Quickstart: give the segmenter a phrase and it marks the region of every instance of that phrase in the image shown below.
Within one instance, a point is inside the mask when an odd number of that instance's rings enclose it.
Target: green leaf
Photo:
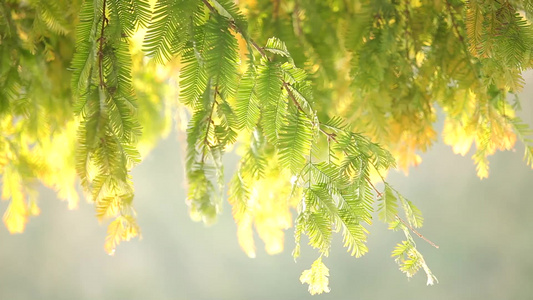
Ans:
[[[275,37],[272,37],[268,39],[264,48],[264,50],[268,51],[272,53],[286,57],[290,57],[290,55],[284,42]]]
[[[246,39],[248,38],[247,29],[248,25],[246,19],[240,11],[234,1],[230,0],[210,0],[221,16],[223,16],[231,21],[235,23],[235,25],[239,31]]]
[[[257,84],[257,93],[261,107],[262,116],[261,123],[265,134],[268,140],[275,145],[279,137],[279,133],[284,123],[287,109],[287,98],[286,94],[282,94],[282,88],[281,71],[278,64],[262,59],[262,64],[258,67]]]
[[[214,84],[219,92],[226,98],[230,97],[234,94],[237,87],[238,80],[237,73],[238,57],[237,48],[238,48],[236,39],[229,30],[229,25],[228,20],[220,16],[217,16],[207,21],[205,29],[206,33],[205,37],[206,49],[210,50],[202,53],[206,64],[207,75],[212,78]]]
[[[235,112],[237,116],[237,127],[240,129],[244,128],[251,130],[256,126],[259,120],[260,116],[259,99],[256,92],[256,84],[255,75],[253,71],[248,71],[241,80],[238,89],[236,96],[236,108]]]
[[[205,92],[207,85],[208,77],[203,58],[197,47],[202,47],[203,40],[199,34],[197,40],[192,43],[193,46],[187,47],[184,50],[182,58],[182,62],[184,65],[180,71],[180,101],[187,106],[196,107],[200,105],[199,98]]]
[[[252,134],[248,149],[241,160],[243,173],[252,178],[262,178],[264,174],[267,167],[268,163],[265,153],[265,147],[267,146],[261,132],[257,128]]]
[[[395,221],[398,211],[398,201],[392,189],[386,184],[384,192],[382,196],[378,200],[378,215],[381,220],[387,223],[391,223]]]
[[[92,0],[87,0],[82,5],[79,16],[80,21],[76,28],[76,51],[72,60],[71,67],[73,69],[72,82],[72,87],[76,96],[83,96],[79,101],[83,101],[82,99],[92,81],[93,72],[96,68],[96,37],[98,26],[98,21],[94,16],[96,11]],[[84,105],[78,105],[78,113]]]
[[[35,23],[40,22],[43,22],[50,31],[63,35],[67,34],[70,30],[70,26],[64,16],[64,11],[61,7],[59,1],[49,1],[37,0],[32,3],[35,7],[37,15],[34,21]],[[39,27],[35,24],[34,25],[35,27]]]
[[[188,28],[193,28],[191,23],[193,19],[193,15],[197,12],[199,3],[195,0],[158,0],[144,40],[144,49],[149,57],[153,57],[154,61],[162,64],[172,59],[173,55],[179,53],[183,44],[193,35],[195,30],[188,30]]]
[[[287,123],[281,129],[279,135],[279,155],[281,164],[289,169],[293,174],[297,174],[303,167],[306,162],[306,157],[308,157],[312,142],[313,142],[313,136],[310,129],[311,123],[304,114],[298,111],[294,114],[288,114]]]
[[[404,198],[402,195],[398,194],[398,198],[399,198],[406,215],[407,219],[409,223],[412,227],[419,228],[423,226],[423,221],[422,212],[409,200]]]
[[[317,249],[322,253],[327,256],[329,254],[329,250],[331,243],[332,230],[331,227],[331,220],[328,216],[327,210],[323,209],[321,210],[310,214],[306,217],[305,224],[305,230],[309,238],[309,245]]]
[[[228,201],[232,206],[232,213],[234,218],[237,223],[240,222],[248,209],[248,203],[249,193],[247,184],[242,177],[239,172],[236,172],[231,181],[228,194],[229,194]]]

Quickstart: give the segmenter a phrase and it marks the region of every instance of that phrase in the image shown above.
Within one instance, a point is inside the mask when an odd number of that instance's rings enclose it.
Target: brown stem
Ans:
[[[262,56],[270,61],[271,60],[267,57],[266,53],[263,48],[258,45],[253,39],[250,39],[250,42],[253,46]],[[239,30],[237,29],[236,29],[237,31]]]
[[[415,234],[432,246],[438,249],[440,247],[425,237],[415,229],[407,222],[405,221],[396,214],[396,216],[399,220],[402,223],[406,226]]]
[[[215,87],[215,92],[213,96],[213,102],[211,108],[211,109],[207,123],[207,127],[206,132],[203,143],[209,147],[210,147],[208,139],[209,135],[209,132],[212,121],[213,112],[215,108],[215,106],[217,102],[216,100],[216,96],[218,92],[218,87]],[[205,157],[206,153],[205,148],[202,152],[201,163],[203,164],[205,161]]]
[[[302,113],[307,114],[298,101],[292,92],[289,87],[291,85],[282,79],[283,88],[287,91],[288,95],[291,100]],[[438,246],[426,238],[407,223],[397,215],[395,216],[414,233],[434,247],[439,248]],[[252,45],[262,56],[270,61],[265,52],[263,48],[258,45],[254,40],[250,38],[249,41]],[[318,127],[320,132],[327,136],[328,142],[332,140],[338,143],[335,133],[329,133],[319,126]],[[207,140],[211,121],[212,115],[216,101],[215,98],[211,111],[208,126],[204,143],[207,143]],[[218,11],[206,0],[201,0],[208,8],[213,14],[218,14]],[[371,186],[377,194],[378,197],[382,197],[383,194],[373,185],[371,181],[367,177],[367,181]],[[244,36],[244,35],[235,24],[231,21],[230,25],[233,30]],[[202,157],[202,163],[204,160],[205,151]],[[384,178],[378,173],[384,182],[385,182]],[[215,91],[215,97],[217,92]]]
[[[368,178],[366,179],[367,181],[374,190],[376,193],[378,197],[382,197],[383,195],[373,184]]]
[[[279,14],[280,0],[274,0],[273,3],[273,19],[276,20],[278,19]]]
[[[449,0],[444,1],[446,2],[447,9],[450,15],[452,21],[452,25],[456,34],[461,42],[465,41],[462,35],[459,30],[459,26],[458,25],[454,14],[452,8],[451,4]]]
[[[104,56],[103,51],[103,46],[105,38],[104,35],[104,30],[107,23],[108,25],[108,20],[105,15],[106,11],[106,0],[103,0],[102,17],[102,22],[101,27],[100,36],[98,40],[99,42],[98,57],[99,77],[99,81],[100,87],[104,87],[105,85],[103,66],[103,60]]]
[[[292,92],[289,87],[291,85],[283,80],[283,86],[284,88],[287,92],[290,98],[300,111],[306,114],[306,113],[301,106]],[[328,140],[332,140],[336,142],[338,142],[336,138],[336,134],[334,133],[329,133],[319,126],[319,128],[318,126],[320,132],[327,136]]]
[[[289,96],[293,102],[297,107],[299,110],[305,113],[305,112],[297,100],[292,92],[289,88],[289,83],[283,81],[283,87],[287,92]]]
[[[404,12],[405,16],[405,37],[406,53],[406,57],[409,61],[410,56],[409,53],[409,34],[410,36],[409,28],[409,24],[410,16],[409,7],[410,3],[409,0],[406,0],[405,3],[405,8]]]
[[[206,0],[202,0],[202,1],[211,12],[215,14],[218,14],[218,11]]]
[[[249,41],[256,50],[264,57],[268,59],[268,58],[263,48],[258,45],[253,39],[249,39]],[[218,15],[220,13],[206,0],[202,0],[202,1],[210,11],[214,14]],[[230,21],[230,26],[234,31],[239,33],[241,36],[245,37],[244,33],[237,27],[233,21],[231,23]]]
[[[293,21],[294,25],[293,26],[296,37],[297,36],[305,42],[305,39],[302,28],[302,25],[300,21],[300,15],[299,17],[300,11],[299,4],[296,0],[294,6],[294,7],[292,15],[293,17]]]

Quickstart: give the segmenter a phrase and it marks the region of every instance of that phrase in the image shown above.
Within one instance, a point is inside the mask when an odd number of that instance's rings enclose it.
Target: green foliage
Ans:
[[[216,9],[219,14],[225,19],[233,23],[241,34],[247,39],[247,23],[246,19],[237,6],[233,1],[229,0],[212,0],[211,3]]]
[[[32,184],[37,178],[76,208],[78,197],[75,187],[77,174],[86,197],[94,203],[98,220],[111,219],[104,249],[112,255],[117,245],[140,234],[133,206],[134,191],[130,171],[161,136],[166,134],[174,113],[179,127],[187,132],[185,163],[188,186],[187,201],[192,219],[212,224],[221,211],[225,185],[223,154],[236,145],[241,159],[229,185],[229,198],[240,244],[248,256],[255,257],[254,229],[270,254],[283,251],[284,230],[294,224],[296,245],[292,256],[300,256],[302,234],[308,237],[309,245],[321,255],[300,278],[312,294],[328,292],[328,269],[321,260],[329,255],[333,233],[340,233],[347,251],[357,258],[367,253],[366,239],[375,214],[393,230],[402,230],[406,238],[392,252],[401,270],[409,277],[423,269],[432,285],[436,280],[416,246],[412,233],[439,248],[415,230],[424,224],[420,210],[383,179],[388,170],[421,163],[416,151],[426,151],[436,139],[434,125],[437,105],[444,112],[444,141],[464,156],[475,143],[476,150],[472,157],[480,179],[488,176],[489,157],[497,150],[513,149],[516,138],[526,145],[525,160],[533,168],[532,130],[514,114],[518,107],[507,100],[508,93],[517,93],[524,83],[521,72],[532,67],[533,1],[339,1],[247,1],[215,0],[141,0],[27,1],[11,0],[0,3],[0,132],[0,173],[2,177],[2,198],[11,201],[3,219],[11,233],[22,232],[29,216],[39,213]],[[375,186],[379,181],[385,183],[382,193]]]
[[[274,144],[277,143],[279,136],[279,132],[283,126],[284,116],[287,105],[287,96],[282,89],[281,71],[279,65],[262,58],[261,63],[258,67],[257,74],[257,93],[262,104],[260,108],[262,112],[265,116],[262,120],[261,124],[269,141]]]
[[[171,59],[173,55],[178,54],[184,43],[189,39],[188,37],[195,34],[195,28],[192,23],[199,15],[194,15],[198,8],[198,1],[192,0],[167,0],[165,1],[157,1],[148,29],[145,39],[144,46],[147,55],[153,58],[156,62],[163,63]]]
[[[250,130],[254,128],[257,124],[260,116],[259,101],[256,89],[256,81],[253,69],[251,69],[244,75],[240,81],[236,97],[236,106],[235,111],[238,124],[237,125],[239,130],[245,127]]]
[[[76,170],[81,179],[83,188],[91,195],[90,199],[96,203],[99,218],[118,216],[116,221],[110,224],[107,236],[114,236],[106,242],[106,251],[111,255],[121,239],[128,240],[138,234],[131,203],[133,198],[133,185],[128,174],[129,170],[141,160],[135,145],[141,129],[136,116],[137,107],[131,82],[131,58],[125,37],[132,34],[136,25],[146,21],[147,17],[146,4],[136,5],[113,1],[85,1],[80,13],[81,19],[77,31],[77,51],[72,63],[73,75],[73,90],[79,99],[75,107],[81,118],[78,136],[78,147],[76,155]],[[121,219],[128,220],[126,227]]]
[[[392,253],[392,257],[394,257],[399,266],[401,271],[406,274],[406,276],[410,278],[415,274],[422,268],[426,274],[427,278],[427,285],[432,285],[438,281],[436,277],[432,273],[428,267],[422,255],[416,248],[414,241],[407,228],[400,223],[398,223],[399,227],[405,232],[406,240],[401,243],[398,243]]]
[[[383,221],[389,223],[389,224],[395,221],[398,213],[398,202],[397,198],[393,193],[392,189],[387,185],[386,185],[384,193],[381,198],[378,206],[379,212],[379,218]]]
[[[266,45],[262,48],[265,50],[274,54],[275,54],[286,57],[290,57],[290,55],[285,44],[280,40],[277,38],[273,37],[268,39]]]
[[[305,163],[307,155],[308,155],[313,141],[312,124],[305,114],[297,110],[296,112],[288,116],[286,122],[280,130],[279,138],[278,142],[279,146],[280,163],[289,169],[293,174],[297,174],[298,172]]]

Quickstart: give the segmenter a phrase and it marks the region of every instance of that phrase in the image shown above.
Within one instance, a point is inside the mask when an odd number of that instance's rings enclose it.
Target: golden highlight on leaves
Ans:
[[[11,201],[7,209],[4,214],[3,219],[4,224],[11,234],[20,233],[24,232],[25,227],[28,220],[29,213],[26,204],[23,199],[15,198],[11,200]]]
[[[68,201],[68,209],[78,209],[79,197],[76,187],[76,171],[74,167],[74,158],[76,131],[79,124],[73,120],[66,124],[64,130],[60,131],[49,139],[45,139],[41,140],[40,157],[45,162],[46,168],[41,174],[41,179],[45,185],[57,191],[58,198]]]
[[[458,121],[451,119],[446,119],[444,125],[443,134],[444,142],[449,145],[451,145],[454,153],[459,154],[463,156],[468,153],[474,141],[475,135],[469,134],[466,132],[466,128]]]
[[[289,180],[276,164],[272,163],[263,178],[251,182],[246,195],[239,195],[233,183],[229,196],[229,201],[232,206],[233,216],[237,225],[237,232],[239,244],[245,253],[250,257],[256,257],[255,245],[253,234],[253,227],[264,244],[266,252],[271,255],[281,253],[284,248],[284,242],[285,230],[292,226],[292,215],[290,209],[295,207],[294,199],[290,194],[291,189]]]
[[[466,14],[466,25],[467,33],[469,40],[469,51],[474,57],[478,57],[480,53],[482,53],[483,47],[482,43],[483,25],[484,18],[481,6],[480,5],[477,0],[471,0],[466,2],[467,9]]]
[[[312,269],[304,270],[300,277],[301,284],[307,283],[309,285],[308,290],[311,295],[326,293],[330,293],[329,282],[329,270],[322,261],[322,256],[315,260],[310,268]]]
[[[108,227],[106,240],[104,246],[105,251],[110,255],[114,255],[117,246],[123,241],[128,241],[133,238],[140,235],[140,229],[136,222],[135,218],[128,216],[120,216],[110,223]]]
[[[66,1],[41,0],[37,1],[11,1],[10,5],[0,5],[0,53],[5,53],[0,68],[0,170],[3,183],[2,198],[10,203],[3,219],[10,232],[22,232],[29,216],[39,213],[32,185],[39,181],[57,191],[71,209],[77,207],[76,172],[88,199],[95,203],[97,219],[115,218],[109,226],[104,250],[112,254],[118,244],[140,234],[132,204],[134,193],[130,171],[161,137],[167,135],[174,115],[179,115],[177,127],[187,132],[186,169],[192,218],[213,223],[221,207],[225,182],[222,159],[245,130],[250,136],[241,139],[244,150],[237,174],[232,178],[229,197],[241,247],[250,258],[256,256],[255,232],[265,244],[266,253],[275,254],[283,250],[284,231],[293,224],[291,209],[297,209],[295,258],[299,255],[301,234],[309,236],[310,244],[327,256],[334,231],[342,231],[344,245],[356,258],[367,252],[365,223],[370,225],[377,190],[372,183],[382,181],[388,170],[395,167],[405,170],[421,162],[420,152],[427,151],[438,138],[434,127],[439,109],[444,113],[444,140],[458,154],[466,155],[470,150],[480,179],[489,176],[489,156],[500,150],[512,150],[517,138],[526,145],[525,160],[533,168],[533,132],[513,114],[520,105],[511,105],[507,95],[518,93],[524,84],[521,73],[532,67],[531,48],[533,42],[532,7],[519,1],[401,1],[392,6],[388,1],[298,1],[276,1],[190,0]],[[408,239],[395,250],[400,269],[409,276],[423,268],[430,284],[436,282],[406,229],[423,225],[420,210],[386,183],[378,214],[394,230],[403,229]],[[320,258],[301,277],[302,282],[309,283],[311,293],[329,292],[327,270]],[[169,62],[164,66],[147,63],[148,55],[155,62]],[[400,219],[398,200],[407,220]]]
[[[246,254],[249,258],[256,258],[256,248],[254,238],[253,223],[253,219],[251,215],[247,214],[240,219],[235,219],[237,223],[237,232],[238,242],[241,248]]]
[[[503,101],[498,102],[496,106],[491,106],[479,100],[479,95],[473,90],[468,90],[457,93],[453,103],[445,103],[444,108],[448,114],[444,121],[443,138],[444,142],[452,147],[454,153],[464,155],[468,153],[474,144],[476,149],[472,157],[476,167],[478,177],[482,179],[488,177],[489,173],[489,162],[488,157],[496,152],[496,150],[512,150],[517,140],[516,134],[513,130],[512,120],[515,114],[513,109],[507,102]]]
[[[20,175],[17,172],[12,165],[7,165],[4,170],[4,174],[2,177],[2,200],[10,200],[9,205],[3,216],[3,222],[11,234],[17,233],[21,233],[24,231],[30,212],[26,202]]]

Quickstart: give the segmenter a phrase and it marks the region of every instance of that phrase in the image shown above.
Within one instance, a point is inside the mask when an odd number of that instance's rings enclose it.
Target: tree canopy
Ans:
[[[517,95],[524,83],[521,73],[533,65],[533,0],[493,1],[469,0],[309,0],[305,1],[253,0],[5,0],[0,3],[0,173],[2,177],[2,199],[10,202],[2,220],[11,233],[23,232],[29,217],[38,214],[36,184],[40,182],[57,191],[58,197],[67,200],[69,208],[76,208],[80,197],[76,187],[80,182],[85,198],[94,203],[98,220],[110,220],[104,249],[112,255],[119,243],[140,235],[133,206],[134,191],[130,172],[162,137],[167,136],[173,123],[187,132],[185,161],[188,192],[186,201],[192,219],[212,224],[220,212],[227,186],[222,159],[225,152],[234,148],[241,158],[227,193],[242,250],[250,257],[255,257],[254,230],[265,243],[268,254],[283,251],[284,230],[294,225],[295,239],[294,258],[299,257],[301,236],[306,234],[310,246],[318,250],[318,259],[300,276],[312,294],[327,292],[329,271],[321,258],[328,256],[333,232],[339,232],[349,253],[358,258],[368,251],[365,242],[376,209],[378,218],[406,237],[391,253],[408,278],[423,269],[430,285],[437,281],[416,246],[414,235],[437,247],[416,230],[424,224],[420,209],[384,180],[389,169],[405,169],[422,162],[417,152],[428,150],[437,138],[435,124],[438,114],[444,118],[443,140],[457,153],[465,156],[474,147],[472,158],[481,179],[489,175],[489,157],[497,150],[512,150],[518,139],[525,147],[525,162],[533,168],[533,143],[531,129],[514,114],[521,107]]]

